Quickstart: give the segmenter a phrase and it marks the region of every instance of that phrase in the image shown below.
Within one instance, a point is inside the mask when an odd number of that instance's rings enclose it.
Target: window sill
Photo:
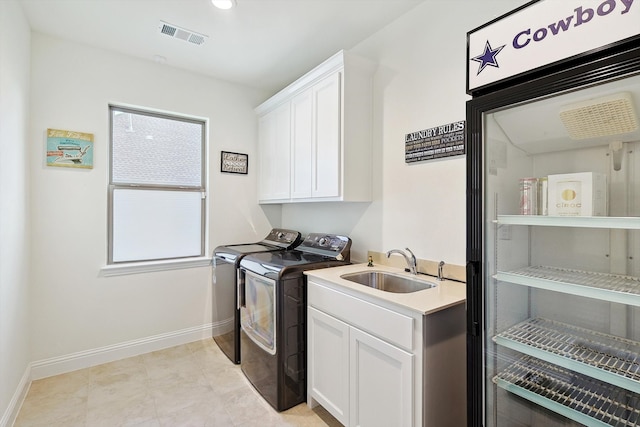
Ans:
[[[207,266],[211,264],[211,257],[199,257],[197,258],[179,259],[171,260],[155,261],[131,263],[107,265],[100,269],[99,276],[105,277],[143,273],[181,269]]]

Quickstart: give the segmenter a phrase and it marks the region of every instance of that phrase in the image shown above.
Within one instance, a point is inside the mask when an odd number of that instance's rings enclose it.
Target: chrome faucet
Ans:
[[[443,281],[444,280],[443,273],[443,267],[445,264],[445,262],[444,261],[440,261],[438,265],[438,279],[439,281]]]
[[[402,255],[407,263],[409,269],[411,274],[416,275],[417,273],[417,261],[415,256],[409,248],[404,249],[411,255],[409,256],[403,251],[399,249],[393,249],[385,253],[388,259],[392,253],[396,253]]]

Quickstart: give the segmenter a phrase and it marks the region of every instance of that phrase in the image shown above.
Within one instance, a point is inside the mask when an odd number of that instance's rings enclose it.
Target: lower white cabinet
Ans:
[[[350,352],[349,361],[350,407],[349,426],[367,427],[372,426],[386,426],[409,427],[414,425],[413,397],[413,355],[351,326],[349,330],[349,348]]]
[[[413,426],[413,355],[314,308],[308,307],[308,347],[309,351],[308,368],[308,396],[324,407],[339,421],[346,426],[392,426],[403,427]]]
[[[308,336],[307,401],[310,406],[321,405],[339,421],[346,426],[371,427],[410,427],[421,424],[415,420],[421,419],[421,407],[416,409],[416,388],[420,391],[421,383],[413,379],[419,366],[413,353],[363,330],[364,328],[375,331],[378,320],[383,322],[380,336],[389,336],[398,326],[405,331],[398,331],[399,340],[410,347],[417,344],[416,352],[420,353],[420,347],[415,338],[415,331],[421,329],[421,323],[403,314],[397,313],[309,281],[308,286]],[[373,328],[357,327],[369,323]]]
[[[349,329],[349,325],[309,306],[308,311],[308,332],[307,343],[308,347],[307,372],[308,378],[307,382],[308,396],[311,396],[326,409],[339,421],[345,425],[349,425]]]
[[[348,427],[457,427],[466,425],[466,327],[465,304],[459,303],[427,314],[367,293],[362,293],[323,277],[320,270],[307,271],[307,402],[310,408],[320,404],[341,423]],[[443,282],[437,286],[450,286]]]

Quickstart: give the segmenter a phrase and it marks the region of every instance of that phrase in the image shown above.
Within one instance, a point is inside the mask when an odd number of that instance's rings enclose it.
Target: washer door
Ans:
[[[273,356],[276,352],[275,344],[276,340],[275,310],[276,310],[275,286],[276,282],[274,280],[246,271],[244,286],[244,304],[241,308],[241,326],[249,338],[259,346]]]

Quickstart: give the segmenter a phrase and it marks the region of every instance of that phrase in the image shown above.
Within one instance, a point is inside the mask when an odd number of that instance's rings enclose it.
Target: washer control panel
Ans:
[[[263,242],[290,249],[297,245],[301,238],[301,234],[298,232],[293,230],[281,229],[273,228]]]
[[[303,251],[317,254],[333,258],[340,260],[349,258],[349,254],[351,243],[351,239],[345,236],[317,233],[310,233],[297,249]]]

